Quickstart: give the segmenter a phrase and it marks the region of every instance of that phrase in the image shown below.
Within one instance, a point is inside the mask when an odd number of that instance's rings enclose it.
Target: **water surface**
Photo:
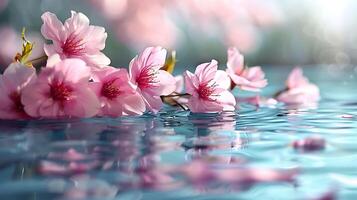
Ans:
[[[0,199],[184,199],[315,199],[334,196],[338,199],[357,199],[357,115],[356,70],[352,67],[322,66],[304,67],[308,77],[320,87],[322,99],[318,104],[306,107],[280,105],[260,107],[241,102],[236,112],[228,113],[199,115],[166,106],[158,115],[145,115],[140,117],[80,119],[72,120],[4,121],[0,121]],[[291,68],[267,68],[267,74],[270,84],[262,94],[268,96],[283,88],[284,79]],[[325,147],[312,151],[294,150],[292,142],[310,137],[317,137],[325,141]],[[235,91],[236,95],[247,96],[254,94]]]

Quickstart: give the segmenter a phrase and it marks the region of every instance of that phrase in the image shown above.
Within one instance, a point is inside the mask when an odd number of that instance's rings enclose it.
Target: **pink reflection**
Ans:
[[[89,199],[87,198],[94,199],[98,199],[96,198],[105,199],[114,199],[114,198],[117,194],[118,190],[119,190],[117,186],[111,184],[103,180],[97,179],[94,178],[87,175],[84,175],[80,176],[75,176],[70,179],[74,182],[74,186],[70,188],[65,192],[63,200],[64,199]]]
[[[311,136],[313,137],[308,137],[303,139],[294,141],[292,144],[292,145],[294,149],[299,151],[306,152],[316,151],[324,149],[326,144],[325,139],[315,136]]]
[[[298,169],[283,169],[255,168],[244,167],[244,165],[237,167],[241,162],[237,161],[234,166],[230,166],[218,159],[204,159],[198,158],[189,163],[185,163],[180,165],[159,165],[157,160],[151,160],[149,164],[140,164],[139,168],[137,168],[135,172],[140,180],[125,185],[130,187],[147,188],[159,190],[168,190],[185,186],[191,186],[200,191],[208,191],[217,190],[217,188],[209,188],[212,183],[226,184],[237,190],[245,190],[256,184],[263,183],[284,182],[291,183],[295,182],[295,179],[298,174]],[[221,187],[222,191],[225,189]]]
[[[242,103],[243,102],[254,105],[258,107],[273,107],[277,105],[278,103],[278,101],[273,98],[269,98],[263,97],[259,95],[258,95],[250,97],[242,98],[240,98],[236,100]]]
[[[99,161],[94,159],[94,157],[86,154],[81,153],[76,150],[71,148],[65,152],[50,152],[47,157],[49,159],[41,161],[38,167],[38,173],[46,175],[64,175],[79,174],[87,172],[99,166],[100,165]]]
[[[204,185],[211,182],[216,182],[230,184],[240,189],[246,189],[253,185],[258,183],[285,182],[294,182],[296,177],[298,173],[297,169],[281,170],[261,168],[246,168],[242,167],[238,168],[234,167],[229,168],[227,167],[214,167],[209,163],[196,160],[187,165],[181,167],[179,171],[183,173],[193,185],[200,186]]]
[[[170,167],[165,167],[158,165],[159,159],[159,158],[153,155],[149,155],[145,156],[140,159],[139,166],[135,171],[139,179],[139,181],[133,185],[135,186],[133,187],[143,188],[147,188],[159,190],[166,190],[173,189],[177,187],[181,186],[179,182],[175,180],[173,176],[169,173],[172,168]]]

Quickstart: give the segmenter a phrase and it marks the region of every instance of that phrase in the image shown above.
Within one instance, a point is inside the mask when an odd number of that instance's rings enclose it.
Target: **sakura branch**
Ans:
[[[25,37],[24,30],[22,36],[23,44],[21,53],[17,53],[14,60],[0,77],[0,119],[80,118],[99,117],[113,117],[141,115],[148,112],[155,114],[161,110],[165,103],[172,106],[177,106],[195,113],[218,113],[226,111],[235,111],[237,107],[236,102],[245,100],[233,95],[235,89],[257,92],[268,85],[264,72],[259,66],[249,68],[245,66],[243,57],[236,48],[229,48],[227,52],[228,56],[225,70],[219,70],[219,63],[215,60],[198,65],[193,73],[186,70],[183,75],[173,76],[176,63],[176,52],[171,53],[167,60],[167,50],[159,46],[146,48],[131,60],[127,69],[109,66],[111,60],[100,51],[104,50],[107,33],[103,27],[91,25],[88,18],[83,14],[72,11],[71,16],[63,23],[57,19],[55,14],[47,12],[42,15],[43,24],[40,31],[46,39],[51,40],[52,44],[45,44],[43,48],[46,54],[38,59],[28,60],[34,46]],[[287,104],[294,104],[315,102],[319,100],[319,90],[317,86],[309,82],[303,75],[301,69],[297,68],[289,76],[285,89],[276,94],[276,99]],[[39,69],[37,74],[31,62],[45,58],[47,64]],[[255,98],[255,105],[262,105],[262,98]]]

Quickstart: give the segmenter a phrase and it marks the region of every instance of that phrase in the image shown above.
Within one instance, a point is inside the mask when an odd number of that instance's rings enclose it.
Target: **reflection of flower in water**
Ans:
[[[258,183],[285,182],[294,182],[296,176],[298,172],[297,169],[280,170],[276,169],[260,168],[238,167],[230,167],[222,165],[217,166],[206,161],[196,160],[188,164],[177,169],[177,170],[185,175],[192,184],[201,188],[201,186],[208,186],[213,183],[222,183],[229,184],[238,190],[250,188],[253,185]]]
[[[91,3],[102,10],[105,17],[113,23],[119,38],[122,42],[126,43],[132,47],[141,49],[146,46],[155,45],[161,45],[167,47],[175,47],[184,34],[179,28],[184,27],[188,29],[187,36],[195,40],[204,36],[208,36],[203,38],[211,38],[212,36],[224,41],[227,46],[238,46],[241,51],[248,51],[253,49],[257,46],[260,35],[258,33],[261,28],[275,24],[281,21],[281,14],[279,9],[273,1],[241,0],[225,0],[221,1],[209,0],[176,1],[154,0],[150,1],[132,0],[91,0]]]
[[[188,186],[203,192],[219,191],[223,192],[230,188],[239,191],[248,189],[255,184],[281,182],[293,183],[298,172],[297,169],[281,169],[259,168],[255,168],[244,166],[244,163],[238,161],[230,165],[224,162],[217,162],[217,159],[208,159],[196,158],[190,162],[177,165],[168,165],[160,164],[158,159],[149,155],[141,158],[138,166],[135,170],[136,179],[131,179],[130,183],[124,183],[125,186],[131,188],[142,188],[158,190],[171,190],[175,188],[187,187]],[[217,184],[226,186],[217,188]]]
[[[114,199],[118,191],[118,187],[110,184],[104,180],[98,179],[93,178],[87,175],[83,175],[79,176],[76,176],[71,178],[74,184],[74,186],[69,188],[65,193],[64,195],[64,199],[86,199],[90,198],[90,199],[94,198],[105,199]]]
[[[71,148],[64,152],[51,152],[47,155],[47,159],[40,162],[38,168],[38,172],[45,175],[67,175],[84,173],[89,171],[99,166],[100,162],[92,155],[79,152],[76,150]]]
[[[45,155],[40,152],[40,162],[37,169],[41,178],[54,177],[60,177],[70,181],[69,186],[63,189],[65,194],[64,198],[71,198],[84,199],[92,197],[109,199],[131,190],[140,190],[169,191],[188,187],[199,192],[206,192],[245,191],[256,184],[263,183],[283,182],[289,184],[295,180],[296,170],[285,170],[265,168],[254,168],[248,165],[250,160],[241,155],[234,155],[230,152],[226,154],[225,150],[231,150],[236,145],[238,151],[244,139],[239,136],[240,132],[235,130],[237,116],[233,113],[225,113],[213,115],[207,115],[199,117],[194,115],[188,116],[192,121],[191,127],[199,137],[186,140],[185,144],[180,146],[188,136],[180,128],[176,123],[168,123],[170,116],[160,112],[160,117],[156,118],[147,116],[130,118],[107,119],[103,121],[98,119],[82,120],[63,120],[62,124],[51,125],[51,120],[42,123],[57,130],[52,135],[49,129],[35,134],[44,136],[48,141],[59,140],[47,146],[49,150]],[[175,164],[165,161],[167,153],[171,151],[181,151],[183,156],[185,149],[193,155],[188,161],[183,159]],[[87,123],[99,125],[96,129],[98,137],[89,136],[86,139],[84,131],[89,131]],[[37,122],[37,128],[41,128],[41,122]],[[82,133],[77,135],[76,131]]]
[[[222,163],[217,164],[215,160],[203,159],[196,159],[191,162],[180,165],[159,165],[151,164],[151,166],[142,166],[137,171],[138,176],[140,177],[138,185],[133,184],[142,188],[146,188],[164,190],[172,189],[178,187],[188,186],[203,192],[211,192],[215,191],[222,192],[232,189],[237,191],[249,189],[252,186],[259,183],[267,183],[282,182],[293,183],[298,172],[296,169],[280,169],[258,168],[243,167],[243,166],[238,167],[239,162],[235,163],[236,165],[232,166]],[[221,185],[225,187],[217,187],[217,185]]]
[[[192,114],[188,117],[193,124],[194,130],[198,137],[187,138],[185,142],[181,145],[187,150],[187,155],[190,160],[200,158],[200,159],[214,161],[218,163],[235,164],[240,163],[244,163],[245,159],[241,157],[232,156],[231,151],[242,149],[248,141],[241,132],[236,130],[236,119],[237,115],[233,112],[224,112],[220,114]],[[213,152],[223,152],[218,154]]]
[[[314,151],[323,150],[325,147],[326,143],[325,139],[318,136],[311,136],[303,139],[293,141],[292,144],[293,148],[298,151],[305,152],[310,152]]]
[[[242,102],[254,105],[258,107],[270,107],[274,108],[278,102],[273,98],[266,98],[258,95],[256,96],[243,98],[239,98],[239,102],[242,103]]]

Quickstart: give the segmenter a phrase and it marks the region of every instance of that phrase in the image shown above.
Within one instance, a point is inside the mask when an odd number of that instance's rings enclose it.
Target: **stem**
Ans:
[[[275,98],[276,98],[282,93],[288,91],[288,88],[286,88],[284,89],[279,91],[272,96]]]
[[[184,94],[176,94],[164,95],[161,97],[179,97],[186,96],[190,96],[190,94],[186,93],[182,93]]]
[[[43,56],[33,59],[27,62],[29,62],[30,63],[43,60],[48,58],[47,55],[43,55]]]
[[[186,93],[181,94],[174,92],[174,93],[169,95],[163,96],[165,95],[160,96],[162,101],[167,104],[173,106],[178,106],[184,110],[188,110],[185,107],[176,100],[173,98],[176,97],[190,96],[190,94]]]

